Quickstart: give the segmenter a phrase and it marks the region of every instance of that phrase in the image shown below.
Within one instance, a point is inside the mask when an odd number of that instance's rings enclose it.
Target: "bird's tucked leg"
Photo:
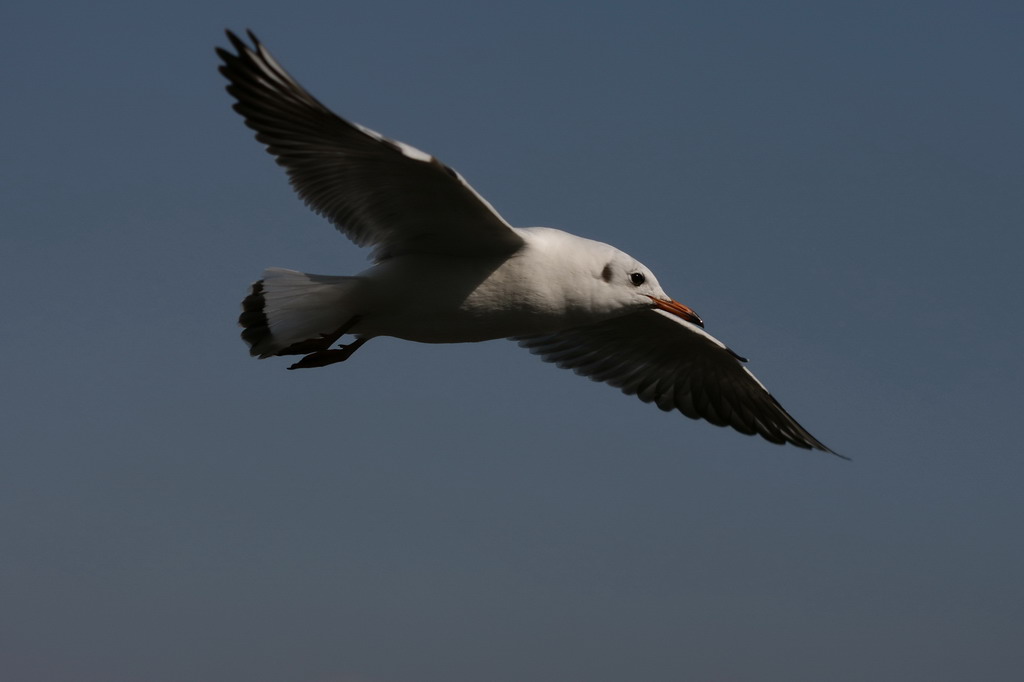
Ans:
[[[298,362],[288,367],[289,370],[304,368],[320,367],[347,360],[355,351],[369,339],[368,337],[359,337],[351,343],[345,345],[341,345],[336,349],[322,350],[307,355]]]
[[[346,360],[368,339],[361,337],[346,345],[339,345],[339,349],[329,349],[330,345],[334,343],[359,322],[361,316],[355,315],[331,333],[322,335],[321,339],[317,341],[321,349],[306,355],[298,362],[288,367],[290,369],[320,367]]]

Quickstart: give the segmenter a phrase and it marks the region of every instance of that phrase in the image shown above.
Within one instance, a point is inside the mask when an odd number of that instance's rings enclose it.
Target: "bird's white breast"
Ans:
[[[353,331],[368,336],[384,335],[428,343],[464,342],[552,332],[631,312],[631,308],[623,309],[622,303],[602,296],[608,288],[599,275],[613,247],[548,228],[519,229],[527,245],[507,258],[456,257],[419,254],[391,258],[360,274],[365,284],[359,296],[362,321]]]

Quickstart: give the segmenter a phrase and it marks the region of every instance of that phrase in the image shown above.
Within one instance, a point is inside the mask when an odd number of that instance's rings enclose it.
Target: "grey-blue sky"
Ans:
[[[12,679],[425,682],[471,680],[816,680],[1005,678],[1020,669],[1024,610],[1018,418],[1021,401],[1020,228],[1023,213],[1022,11],[1017,3],[398,3],[179,3],[168,7],[102,3],[7,6],[1,22],[6,153],[0,176],[5,333],[0,511],[4,608],[0,610],[0,658]],[[225,28],[253,28],[301,83],[343,115],[435,154],[461,172],[515,225],[551,225],[617,245],[651,266],[668,292],[695,308],[811,431],[854,463],[780,447],[671,415],[540,362],[507,342],[433,347],[377,339],[345,365],[302,373],[248,358],[233,323],[244,288],[268,264],[342,275],[363,268],[366,256],[295,200],[282,174],[230,109],[212,50]]]

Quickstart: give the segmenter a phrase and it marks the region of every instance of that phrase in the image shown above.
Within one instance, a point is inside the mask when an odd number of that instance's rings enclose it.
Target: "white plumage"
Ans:
[[[372,247],[373,267],[350,277],[315,275],[277,268],[267,269],[243,302],[242,335],[255,356],[304,355],[292,368],[318,367],[346,360],[360,345],[379,335],[430,343],[468,342],[510,337],[544,359],[616,387],[649,403],[772,441],[832,452],[798,424],[743,365],[744,360],[702,329],[703,323],[692,310],[668,297],[648,268],[612,246],[549,228],[513,228],[454,171],[426,153],[335,116],[285,72],[250,32],[251,46],[227,32],[236,54],[218,48],[234,107],[287,172],[295,189],[305,202],[358,245]],[[354,335],[353,343],[331,348],[345,334]]]

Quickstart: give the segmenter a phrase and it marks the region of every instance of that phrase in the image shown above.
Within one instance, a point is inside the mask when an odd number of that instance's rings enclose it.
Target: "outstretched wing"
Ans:
[[[789,443],[805,449],[812,448],[835,454],[799,424],[743,365],[743,360],[719,341],[696,326],[668,313],[652,309],[549,335],[517,338],[519,344],[545,360],[597,381],[605,382],[666,411],[674,409],[691,418],[702,419],[719,426],[729,426],[745,434],[757,434],[774,443]]]
[[[228,30],[227,35],[238,54],[217,48],[223,63],[219,70],[230,82],[226,89],[237,100],[234,107],[280,165],[286,168],[293,187],[308,206],[328,219],[359,246],[372,246],[375,261],[406,253],[465,255],[499,255],[513,252],[524,243],[512,227],[453,170],[426,153],[338,117],[300,86],[278,63],[251,32],[252,48]]]

